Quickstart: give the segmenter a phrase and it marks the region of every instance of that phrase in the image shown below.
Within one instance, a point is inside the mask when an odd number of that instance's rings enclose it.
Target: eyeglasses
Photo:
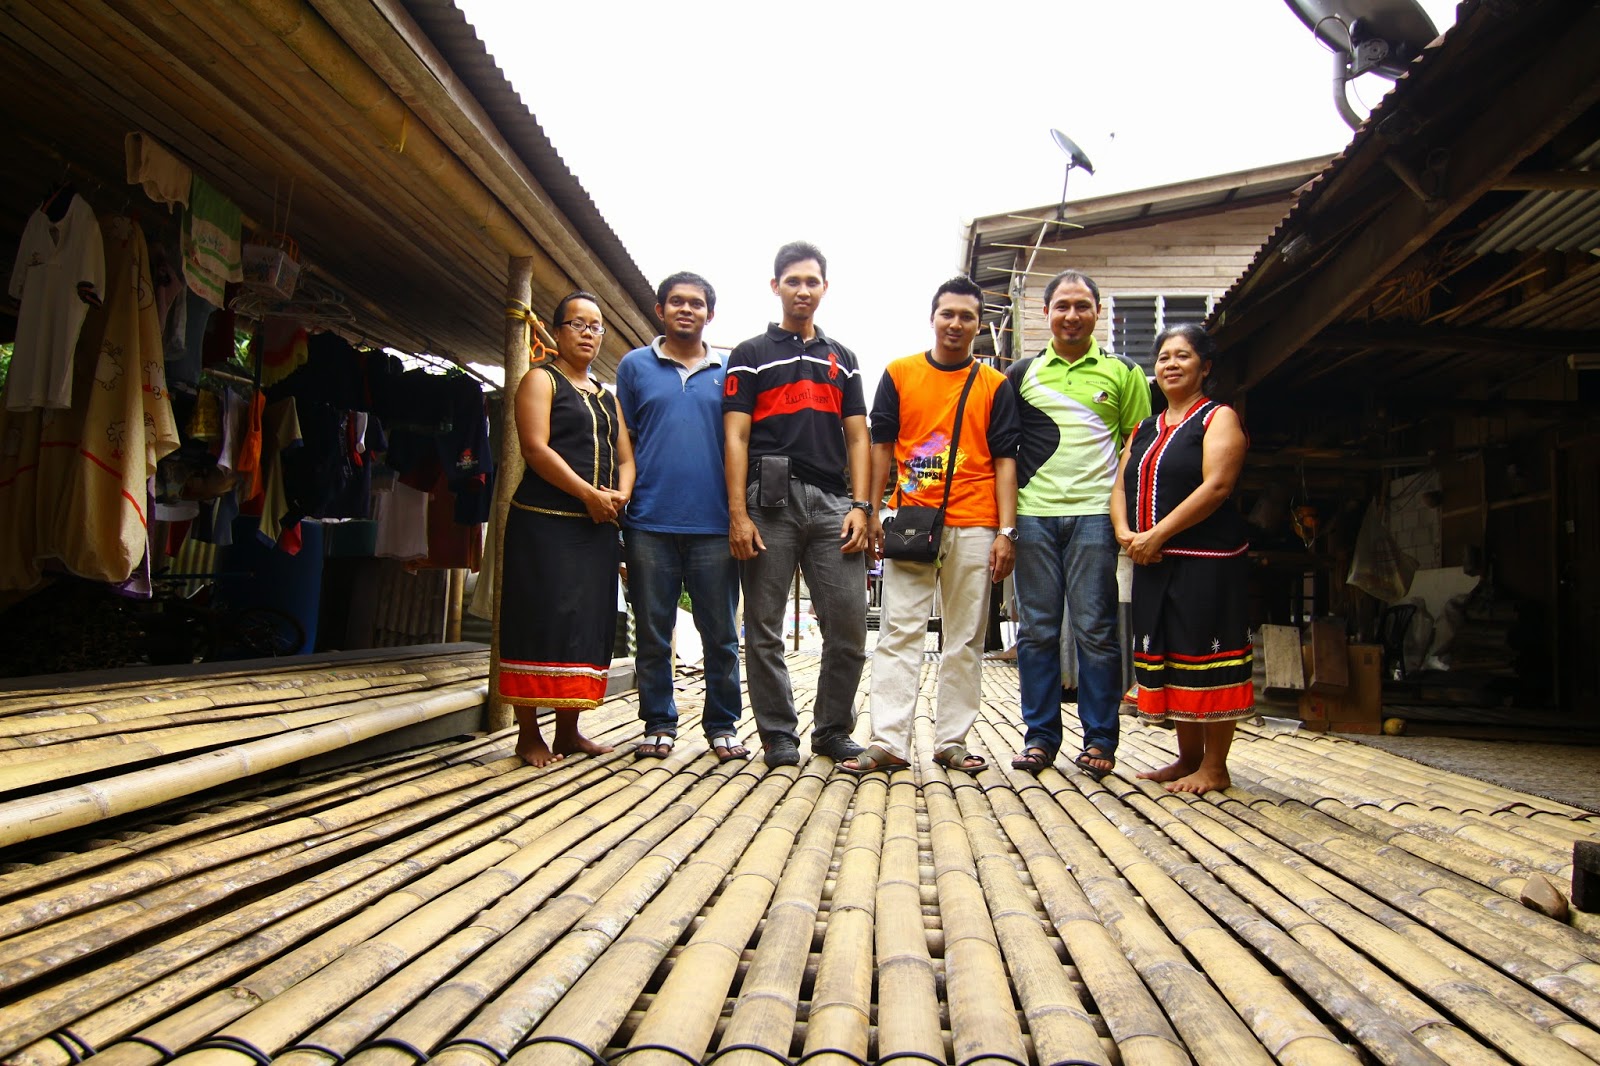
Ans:
[[[570,326],[579,336],[586,333],[601,337],[606,331],[604,326],[598,323],[587,323],[580,320],[568,320],[557,325],[560,326]]]

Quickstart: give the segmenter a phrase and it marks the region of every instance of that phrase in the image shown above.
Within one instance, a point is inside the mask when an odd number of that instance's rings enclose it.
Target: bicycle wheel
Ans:
[[[269,607],[250,607],[239,610],[235,616],[236,633],[242,657],[278,657],[297,654],[304,644],[306,637],[304,628],[296,618],[284,611]]]

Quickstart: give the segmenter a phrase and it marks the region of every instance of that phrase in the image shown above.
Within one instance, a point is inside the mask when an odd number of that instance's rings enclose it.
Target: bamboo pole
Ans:
[[[810,979],[812,990],[802,1054],[819,1066],[843,1066],[866,1059],[870,1049],[874,955],[871,947],[876,919],[875,902],[884,834],[887,793],[882,782],[868,780],[855,788],[851,799],[848,829],[833,882],[824,884],[823,898],[829,901],[824,938],[815,974]]]
[[[1396,929],[1362,912],[1376,901],[1342,882],[1332,886],[1326,872],[1238,823],[1209,804],[1189,801],[1163,793],[1165,804],[1178,810],[1202,810],[1208,817],[1190,823],[1259,874],[1286,896],[1296,900],[1308,913],[1393,971],[1408,975],[1407,980],[1440,1001],[1490,1043],[1517,1061],[1532,1061],[1548,1055],[1552,1061],[1580,1061],[1565,1041],[1588,1048],[1600,1035],[1573,1025],[1570,1019],[1466,955],[1449,942],[1411,923],[1397,923]],[[1255,860],[1240,858],[1247,847],[1265,851]]]
[[[161,1035],[162,1046],[183,1046],[180,1035],[199,1023],[208,1035],[218,1023],[206,1019],[235,1017],[313,972],[427,900],[429,873],[522,822],[516,808],[531,802],[540,808],[582,785],[582,778],[552,792],[535,776],[504,759],[498,768],[482,768],[483,778],[398,814],[397,830],[424,824],[427,828],[363,854],[326,874],[226,914],[203,927],[0,1008],[0,1048],[11,1048],[69,1022],[82,1033],[102,1036],[93,1026],[107,1023],[116,1036],[129,1030],[118,1027],[150,1020],[149,1012],[187,1002],[210,980],[227,979],[246,966],[276,954],[300,937],[277,931],[279,922],[317,933],[333,917],[357,912],[357,918],[252,977],[250,981],[200,1002],[173,1017]],[[86,1012],[112,1004],[136,989],[142,990],[128,1005],[84,1018]],[[248,938],[207,960],[216,943],[236,940],[243,935]],[[393,890],[415,881],[404,893]]]
[[[622,771],[634,781],[597,804],[577,797],[501,837],[494,847],[504,855],[491,865],[480,861],[482,872],[435,898],[317,973],[228,1026],[228,1034],[278,1054],[295,1045],[296,1036],[308,1047],[347,1055],[401,1010],[416,1002],[460,965],[494,943],[576,875],[668,807],[697,780],[691,775],[672,775],[660,766],[647,773]],[[482,925],[470,920],[484,914]]]
[[[463,616],[463,604],[467,570],[458,568],[449,571],[449,587],[447,595],[446,614],[444,630],[445,640],[452,643],[460,641]]]
[[[779,883],[799,827],[794,823],[803,810],[798,804],[787,804],[781,817],[770,819],[754,837],[706,919],[673,963],[672,970],[629,1039],[629,1047],[642,1048],[629,1057],[640,1066],[658,1066],[681,1060],[681,1055],[702,1059],[722,1017],[722,1007],[743,958],[743,950],[753,937]],[[652,1046],[672,1047],[680,1054],[647,1049]]]
[[[508,265],[504,356],[505,384],[502,395],[502,438],[495,487],[495,496],[488,554],[492,556],[493,606],[489,717],[489,728],[497,730],[513,725],[513,711],[493,694],[498,692],[500,669],[504,561],[506,548],[505,532],[511,499],[524,471],[515,407],[515,400],[522,378],[530,370],[528,337],[534,323],[523,316],[533,316],[531,284],[532,261],[528,258],[512,256]]]
[[[371,706],[335,721],[301,729],[292,734],[268,737],[98,782],[0,802],[0,847],[87,825],[103,817],[139,810],[247,775],[278,767],[401,727],[481,704],[487,692],[482,684],[450,687],[420,699],[390,697],[372,701]]]
[[[878,1058],[928,1056],[942,1061],[945,1053],[934,964],[921,920],[917,787],[913,771],[907,769],[889,775],[882,860],[875,901],[875,943],[879,992],[877,1050]]]
[[[566,998],[626,930],[630,943],[615,954],[605,973],[621,966],[633,978],[649,959],[647,975],[665,952],[731,866],[731,856],[742,841],[748,841],[794,780],[794,772],[768,774],[750,793],[736,815],[708,806],[632,868],[590,911],[582,926],[552,945],[530,969],[524,962],[511,972],[502,971],[494,987],[504,987],[432,1057],[444,1066],[476,1061],[484,1046],[508,1057],[562,1003],[564,1025],[594,1024],[595,995],[592,991],[576,1000]],[[669,886],[670,876],[704,845],[707,857],[677,883]],[[569,1012],[580,1002],[590,1005],[574,1019]],[[538,1046],[547,1053],[558,1045]],[[506,985],[506,980],[518,972],[522,975]],[[583,986],[590,990],[598,985],[592,980]]]

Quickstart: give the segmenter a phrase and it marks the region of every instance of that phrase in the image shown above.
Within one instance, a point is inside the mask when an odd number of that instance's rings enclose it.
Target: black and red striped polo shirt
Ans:
[[[773,323],[762,335],[746,340],[733,349],[727,363],[722,409],[752,416],[749,450],[751,484],[755,483],[755,464],[762,455],[787,455],[791,459],[791,475],[837,495],[849,495],[848,462],[842,419],[867,414],[859,365],[852,351],[817,330],[809,342]]]

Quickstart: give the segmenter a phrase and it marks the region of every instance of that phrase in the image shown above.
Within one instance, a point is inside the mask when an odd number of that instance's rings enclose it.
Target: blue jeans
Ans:
[[[856,721],[855,703],[865,661],[866,615],[866,552],[841,553],[840,531],[851,501],[797,479],[791,479],[787,507],[756,506],[757,485],[750,485],[747,494],[749,514],[766,548],[741,566],[745,598],[746,664],[752,712],[765,744],[783,736],[798,742],[798,718],[784,652],[783,628],[796,565],[802,572],[819,625],[823,646],[813,705],[812,749],[850,736]]]
[[[1077,650],[1079,709],[1085,744],[1111,755],[1118,745],[1118,711],[1121,659],[1117,636],[1117,588],[1115,571],[1118,548],[1108,515],[1053,517],[1019,516],[1015,576],[1022,627],[1017,651],[1022,715],[1027,728],[1023,746],[1042,748],[1053,757],[1062,743],[1061,698],[1061,636],[1064,606]]]
[[[705,698],[702,725],[708,738],[733,733],[741,712],[739,650],[735,619],[739,588],[738,564],[730,553],[727,535],[658,533],[629,528],[625,533],[625,556],[628,567],[628,586],[636,620],[636,672],[639,695],[639,713],[647,735],[677,735],[677,715],[670,644],[681,593],[688,590],[694,621],[703,643],[705,674]]]

